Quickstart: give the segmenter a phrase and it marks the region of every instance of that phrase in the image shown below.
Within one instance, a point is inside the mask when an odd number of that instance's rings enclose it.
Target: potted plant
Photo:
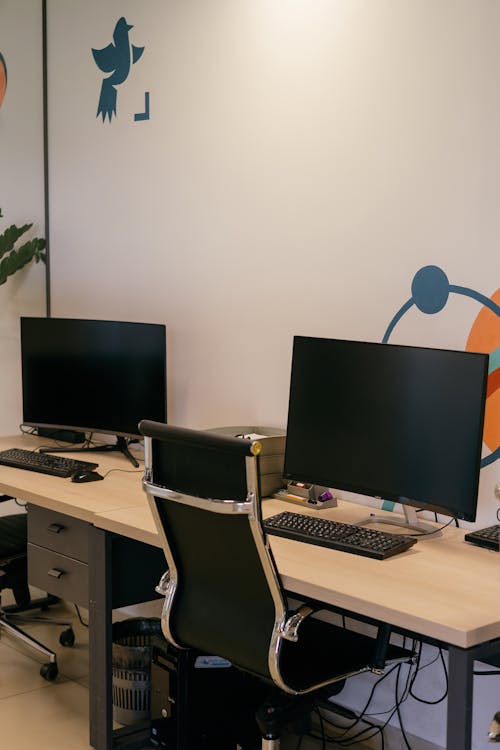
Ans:
[[[17,248],[15,246],[19,238],[28,231],[29,231],[34,224],[30,223],[19,227],[13,224],[6,229],[0,236],[0,285],[6,283],[7,279],[32,261],[39,262],[39,261],[46,262],[45,239],[37,237],[26,241]],[[3,216],[0,208],[0,219]]]

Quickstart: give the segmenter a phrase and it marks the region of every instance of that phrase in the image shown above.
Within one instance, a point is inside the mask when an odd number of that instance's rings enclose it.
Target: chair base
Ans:
[[[55,653],[37,640],[15,625],[5,619],[0,610],[0,630],[4,631],[13,637],[31,647],[48,658],[51,663],[57,663],[57,658]]]
[[[56,620],[43,617],[31,616],[24,614],[24,608],[17,605],[12,605],[4,608],[0,606],[0,630],[21,642],[48,658],[48,662],[43,664],[40,669],[40,673],[43,678],[52,681],[58,676],[57,658],[56,653],[16,625],[13,620],[28,622],[35,622],[66,627],[58,639],[62,646],[73,646],[75,638],[70,621],[62,620]],[[47,606],[47,597],[42,600],[34,600],[28,608],[41,607],[40,602]]]
[[[0,609],[8,615],[20,613],[36,609],[46,610],[51,606],[60,602],[60,598],[50,594],[45,595],[45,596],[35,599],[28,598],[28,600],[25,599],[23,603],[17,603],[4,606],[0,606]]]

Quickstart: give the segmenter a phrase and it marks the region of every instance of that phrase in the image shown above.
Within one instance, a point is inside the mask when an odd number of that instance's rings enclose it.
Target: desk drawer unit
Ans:
[[[89,523],[52,511],[36,506],[28,505],[28,577],[31,584],[65,600],[88,608],[88,545]]]

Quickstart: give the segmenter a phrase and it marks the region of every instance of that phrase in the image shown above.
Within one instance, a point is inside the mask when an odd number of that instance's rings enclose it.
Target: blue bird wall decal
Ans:
[[[110,123],[114,113],[116,118],[117,86],[124,82],[129,75],[131,64],[135,64],[139,59],[144,51],[144,47],[139,47],[129,44],[129,32],[133,27],[127,23],[125,18],[121,17],[116,24],[113,34],[113,42],[102,49],[92,49],[92,54],[97,65],[102,72],[111,74],[102,81],[97,113],[97,118],[101,113],[103,123],[108,115]]]

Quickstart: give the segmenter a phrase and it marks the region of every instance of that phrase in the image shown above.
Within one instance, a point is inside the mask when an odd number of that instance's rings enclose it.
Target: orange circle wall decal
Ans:
[[[7,85],[7,70],[5,60],[3,56],[0,51],[0,108],[5,96]]]
[[[469,334],[466,349],[470,351],[489,353],[489,369],[484,430],[484,442],[491,451],[497,449],[500,444],[500,318],[490,309],[483,307],[478,314]],[[500,288],[490,298],[495,304],[500,305]]]

